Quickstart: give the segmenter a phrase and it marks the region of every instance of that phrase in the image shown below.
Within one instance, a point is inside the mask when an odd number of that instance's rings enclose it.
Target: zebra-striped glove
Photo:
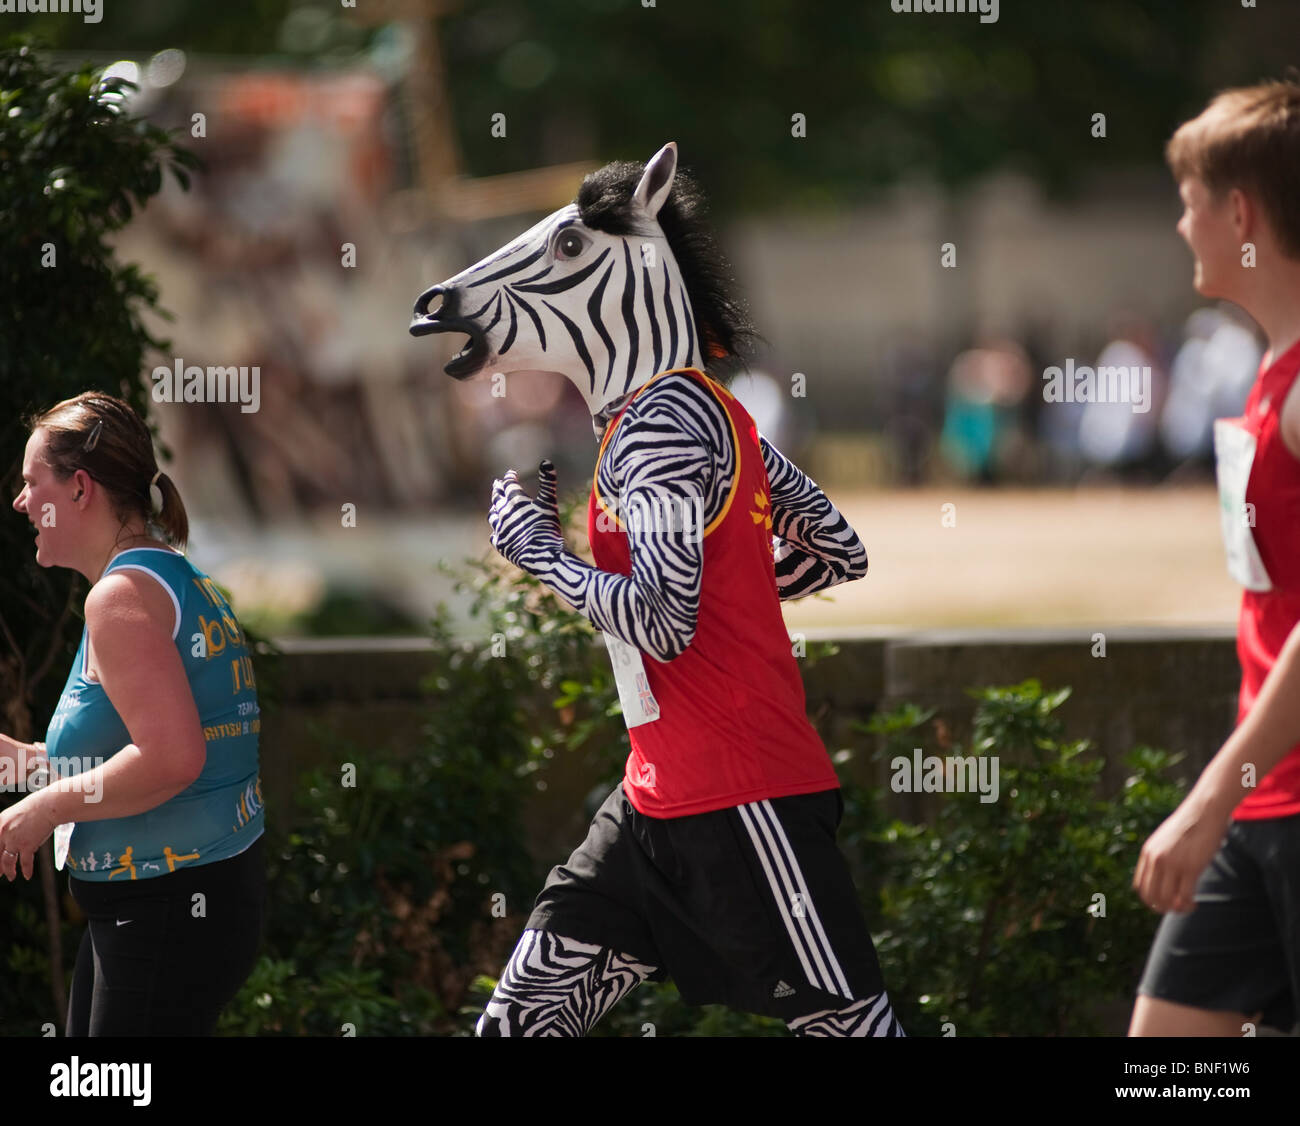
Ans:
[[[562,529],[558,514],[555,466],[545,458],[539,466],[539,481],[536,499],[530,498],[518,483],[515,469],[508,471],[504,478],[494,481],[491,506],[488,521],[492,530],[491,542],[504,557],[522,570],[539,577],[545,574],[565,550]]]

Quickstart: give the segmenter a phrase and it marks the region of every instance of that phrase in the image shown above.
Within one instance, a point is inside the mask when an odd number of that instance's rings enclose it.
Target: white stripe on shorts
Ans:
[[[830,942],[821,922],[792,848],[776,813],[769,800],[764,800],[761,804],[769,815],[773,827],[780,838],[804,900],[808,907],[807,916],[819,937],[843,996],[852,1000],[853,995],[842,969],[834,953]]]
[[[769,800],[736,807],[749,833],[797,955],[812,986],[852,1000],[852,994],[820,921],[792,848]],[[790,908],[796,894],[800,896],[804,909],[803,914],[795,914]]]

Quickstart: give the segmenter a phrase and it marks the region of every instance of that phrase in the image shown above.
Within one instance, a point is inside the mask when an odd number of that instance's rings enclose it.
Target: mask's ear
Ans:
[[[675,142],[669,142],[655,154],[647,164],[633,195],[634,200],[651,218],[655,218],[669,195],[675,173],[677,155]]]

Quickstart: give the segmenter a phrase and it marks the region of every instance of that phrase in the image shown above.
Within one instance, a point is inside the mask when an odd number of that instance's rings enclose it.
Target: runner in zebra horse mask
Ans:
[[[560,371],[585,397],[600,446],[587,513],[594,567],[567,549],[558,515],[555,466],[543,460],[535,499],[524,492],[513,469],[494,482],[489,517],[492,543],[506,559],[543,582],[604,632],[632,744],[624,779],[598,811],[585,842],[551,873],[478,1026],[478,1035],[582,1035],[640,981],[672,978],[688,1003],[714,1003],[781,1018],[798,1034],[832,1036],[900,1035],[847,867],[834,839],[844,805],[829,756],[806,716],[804,691],[778,604],[865,575],[868,557],[856,533],[815,484],[761,435],[744,407],[706,369],[713,362],[744,355],[755,335],[730,287],[728,269],[702,219],[703,201],[668,143],[648,163],[614,162],[585,178],[575,202],[555,212],[503,248],[418,297],[410,333],[462,332],[470,339],[444,370],[458,380],[484,372]]]

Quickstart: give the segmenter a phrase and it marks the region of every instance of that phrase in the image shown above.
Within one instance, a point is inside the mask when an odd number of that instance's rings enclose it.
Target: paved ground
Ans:
[[[846,626],[896,629],[995,626],[1092,626],[1235,623],[1239,592],[1227,575],[1220,538],[1216,494],[1211,486],[1160,489],[1012,490],[937,489],[854,493],[832,488],[829,493],[865,541],[871,565],[866,579],[834,588],[832,601],[810,598],[784,606],[791,629]],[[342,528],[337,517],[306,524],[247,529],[195,526],[195,561],[231,587],[243,612],[261,604],[287,613],[319,596],[326,581],[358,588],[379,588],[421,620],[440,598],[463,614],[463,607],[436,569],[438,560],[454,562],[489,550],[487,517],[460,513],[410,517],[371,514],[355,528]],[[941,523],[944,504],[955,505],[955,527]]]
[[[1053,490],[931,490],[853,494],[831,489],[831,497],[866,543],[870,564],[867,578],[835,588],[832,603],[810,598],[786,605],[786,620],[792,628],[842,625],[923,627],[1001,625],[1235,624],[1240,592],[1227,574],[1220,537],[1217,497],[1212,485],[1181,488]],[[955,505],[955,527],[942,525],[943,504]]]

